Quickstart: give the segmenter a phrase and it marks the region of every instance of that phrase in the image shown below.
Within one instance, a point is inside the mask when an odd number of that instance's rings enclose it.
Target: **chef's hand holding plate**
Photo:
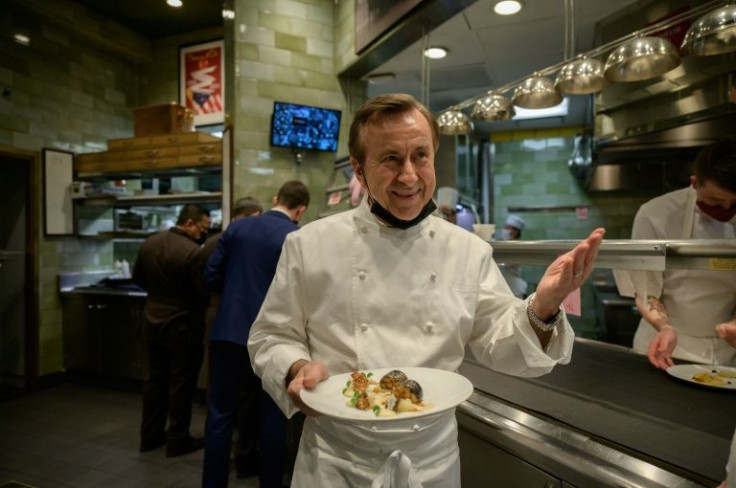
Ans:
[[[303,359],[295,362],[291,367],[287,379],[288,383],[287,387],[287,391],[294,404],[304,413],[309,416],[319,416],[320,414],[307,406],[300,397],[301,390],[305,388],[312,389],[319,383],[328,377],[326,365],[320,361],[308,361]],[[288,381],[289,377],[292,380]]]
[[[573,291],[580,287],[592,272],[605,231],[602,227],[592,231],[589,236],[570,251],[560,256],[549,266],[541,279],[537,288],[533,306],[535,315],[543,320],[547,320],[556,314],[564,299]]]

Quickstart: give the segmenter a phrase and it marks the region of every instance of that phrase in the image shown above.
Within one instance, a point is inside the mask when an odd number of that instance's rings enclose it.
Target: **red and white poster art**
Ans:
[[[209,42],[180,48],[180,57],[179,61],[180,71],[180,104],[193,111],[195,126],[219,124],[224,122],[224,96],[225,90],[224,63],[224,44],[222,40]]]

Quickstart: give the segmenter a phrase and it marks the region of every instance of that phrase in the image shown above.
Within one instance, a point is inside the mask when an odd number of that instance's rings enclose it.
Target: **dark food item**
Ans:
[[[408,379],[403,381],[400,385],[393,388],[393,395],[398,399],[410,399],[414,403],[421,403],[423,396],[423,392],[421,386],[414,380]]]
[[[380,387],[387,390],[392,390],[399,385],[404,381],[408,379],[405,373],[399,370],[392,370],[383,376],[380,381]]]

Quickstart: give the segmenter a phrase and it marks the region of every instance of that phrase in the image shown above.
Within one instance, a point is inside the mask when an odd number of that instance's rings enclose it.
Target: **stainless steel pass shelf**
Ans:
[[[736,271],[736,241],[730,239],[712,240],[603,240],[596,263],[596,268],[643,270],[661,271],[665,269],[701,269],[717,271]],[[492,241],[496,262],[522,264],[549,265],[558,256],[574,248],[581,241],[577,240],[561,240],[557,241]]]
[[[469,399],[458,407],[458,419],[460,428],[484,439],[523,459],[527,462],[576,486],[586,486],[592,488],[622,487],[635,488],[699,488],[703,486],[631,455],[624,451],[605,444],[587,433],[569,428],[563,424],[543,419],[476,391]]]

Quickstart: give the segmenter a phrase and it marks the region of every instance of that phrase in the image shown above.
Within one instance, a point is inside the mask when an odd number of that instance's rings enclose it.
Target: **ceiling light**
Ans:
[[[459,110],[449,110],[441,113],[437,120],[441,134],[448,135],[459,135],[468,134],[473,131],[473,123],[471,122],[469,117]]]
[[[494,6],[494,12],[500,15],[512,15],[518,13],[522,9],[523,5],[522,1],[516,0],[504,0],[497,2]]]
[[[369,74],[366,78],[369,83],[374,84],[378,84],[387,82],[391,81],[395,79],[395,74],[391,72],[386,72],[380,73]]]
[[[19,33],[15,33],[13,37],[14,41],[27,47],[30,43],[30,37],[24,34]]]
[[[430,47],[425,49],[424,53],[425,57],[432,59],[440,59],[445,58],[448,52],[446,48],[440,47]]]
[[[563,98],[562,102],[555,106],[541,109],[525,109],[520,107],[516,107],[516,113],[512,120],[536,119],[554,117],[563,117],[568,114],[569,106],[568,98]]]
[[[182,0],[166,0],[166,2],[169,6],[179,8],[177,7],[181,7],[183,5]]]

